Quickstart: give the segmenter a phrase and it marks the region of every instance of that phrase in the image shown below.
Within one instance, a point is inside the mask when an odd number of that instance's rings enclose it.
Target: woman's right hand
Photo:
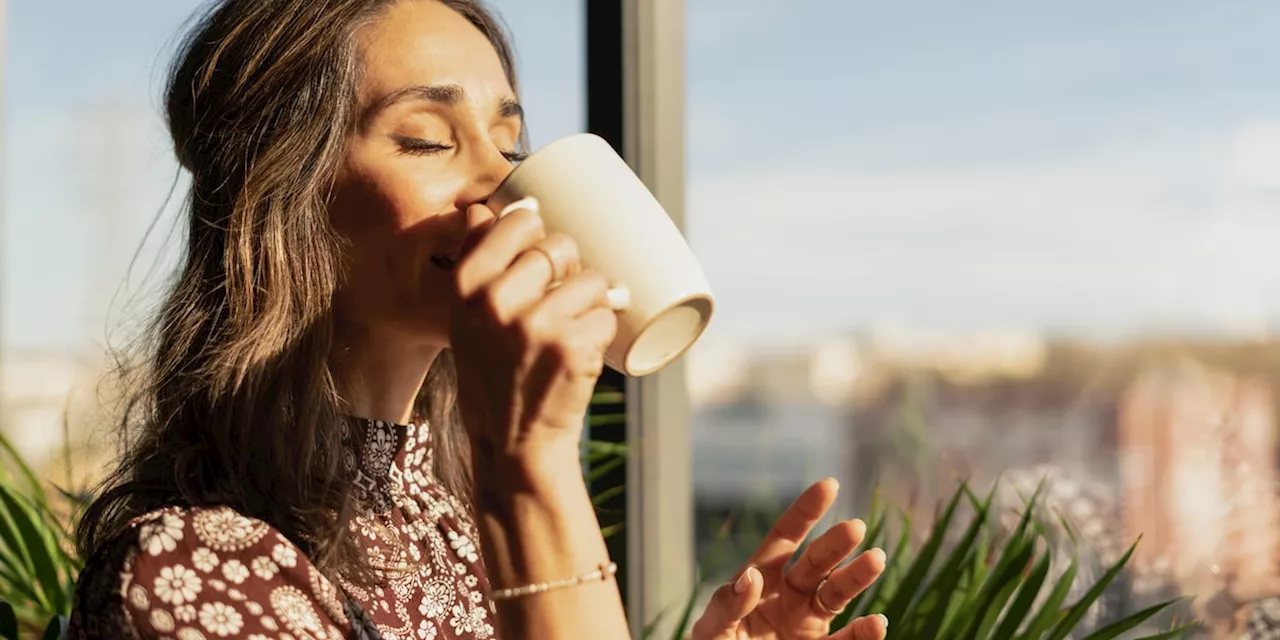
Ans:
[[[450,338],[458,375],[460,408],[478,454],[518,461],[542,461],[553,451],[576,457],[585,413],[604,364],[604,352],[616,333],[616,317],[607,300],[607,282],[598,274],[581,270],[576,242],[562,234],[547,234],[537,212],[521,208],[498,220],[485,205],[471,205],[467,219],[485,221],[474,225],[454,274],[457,307],[451,319]]]
[[[451,320],[450,337],[458,374],[460,407],[471,438],[474,469],[476,521],[490,584],[496,589],[518,588],[602,572],[609,557],[580,469],[578,449],[586,410],[603,366],[603,353],[616,332],[616,316],[608,305],[606,281],[600,276],[580,270],[576,244],[565,236],[546,233],[537,212],[520,209],[496,221],[488,208],[474,204],[467,212],[473,230],[455,270],[457,306]],[[549,638],[629,638],[624,608],[615,582],[606,579],[549,591],[534,597],[513,597],[496,603],[503,636]]]

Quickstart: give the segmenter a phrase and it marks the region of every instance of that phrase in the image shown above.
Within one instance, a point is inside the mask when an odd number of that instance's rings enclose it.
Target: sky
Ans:
[[[904,3],[822,0],[688,0],[687,7],[687,234],[719,298],[711,336],[755,344],[802,341],[885,325],[929,331],[1044,330],[1101,338],[1160,331],[1250,333],[1280,325],[1280,75],[1280,5],[1268,0],[1033,3],[1000,0],[976,5],[937,0]],[[9,0],[0,185],[0,344],[9,349],[68,349],[102,341],[106,307],[118,322],[168,237],[165,216],[140,253],[138,247],[177,175],[157,113],[165,63],[181,26],[198,3],[188,0],[48,1]],[[580,0],[505,0],[495,3],[515,35],[534,146],[584,128],[582,9]],[[125,275],[136,252],[139,258],[126,285]]]

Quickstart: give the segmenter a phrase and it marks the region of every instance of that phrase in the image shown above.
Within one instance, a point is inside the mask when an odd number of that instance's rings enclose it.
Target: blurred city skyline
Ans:
[[[1046,331],[1109,339],[1147,332],[1257,334],[1275,328],[1280,314],[1280,174],[1280,91],[1266,66],[1280,55],[1280,5],[1254,0],[1213,7],[1193,2],[1078,3],[1061,8],[1005,2],[963,8],[938,1],[910,8],[863,3],[691,0],[688,4],[688,234],[717,291],[720,306],[707,342],[792,342],[888,326],[929,334],[994,330]],[[3,266],[0,342],[8,349],[68,349],[102,342],[102,306],[113,299],[135,250],[177,175],[157,113],[164,70],[183,23],[201,2],[165,0],[58,4],[12,0],[4,117]],[[534,146],[583,128],[581,1],[494,2],[515,34]],[[165,217],[134,273],[145,274],[173,219]],[[136,292],[137,278],[120,295]]]

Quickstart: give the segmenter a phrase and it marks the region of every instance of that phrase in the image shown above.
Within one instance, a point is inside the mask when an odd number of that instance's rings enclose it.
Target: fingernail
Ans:
[[[883,626],[887,629],[889,625],[889,619],[883,614],[876,614],[880,620]]]
[[[866,523],[862,520],[858,518],[854,518],[849,521],[858,533],[858,536],[861,537],[866,535],[867,528]]]
[[[753,580],[752,574],[756,568],[752,566],[745,569],[734,584],[734,591],[738,594],[742,594],[746,592],[750,586]]]
[[[631,297],[629,289],[625,287],[620,286],[608,289],[607,294],[607,301],[610,308],[615,311],[620,311],[625,309],[631,305]]]
[[[870,550],[867,552],[874,558],[878,558],[883,565],[887,560],[887,556],[885,552],[882,548],[877,547]]]

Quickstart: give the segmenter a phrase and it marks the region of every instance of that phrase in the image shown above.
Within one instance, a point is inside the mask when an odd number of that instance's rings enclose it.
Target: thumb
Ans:
[[[749,565],[736,579],[719,587],[713,595],[706,609],[694,625],[692,636],[693,640],[715,640],[729,636],[736,628],[739,622],[755,609],[761,599],[764,581],[761,572],[753,565]]]

